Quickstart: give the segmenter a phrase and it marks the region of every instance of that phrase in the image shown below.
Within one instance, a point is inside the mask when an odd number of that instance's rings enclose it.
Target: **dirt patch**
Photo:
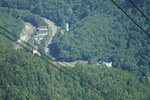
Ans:
[[[30,23],[26,23],[25,21],[25,26],[20,35],[20,39],[17,40],[17,42],[23,45],[25,45],[23,41],[28,42],[31,37],[31,36],[34,32],[35,31],[35,27],[33,27]],[[15,43],[14,44],[15,49],[18,49],[23,48],[21,46]]]

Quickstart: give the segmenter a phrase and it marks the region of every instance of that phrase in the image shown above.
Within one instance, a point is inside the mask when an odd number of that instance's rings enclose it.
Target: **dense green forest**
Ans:
[[[53,38],[53,43],[50,47],[54,49],[53,50],[51,54],[59,60],[72,61],[80,59],[87,60],[92,63],[95,62],[99,61],[97,60],[111,61],[113,62],[113,66],[116,67],[124,69],[136,74],[143,75],[149,75],[150,71],[150,67],[149,69],[150,63],[150,39],[135,25],[120,11],[114,6],[108,3],[103,7],[97,11],[96,11],[89,16],[85,17],[81,20],[77,21],[75,24],[71,25],[71,31],[65,33],[65,35],[57,34],[56,38],[54,40]],[[131,14],[130,15],[137,17],[135,18],[145,30],[148,30],[149,26],[146,22],[144,18],[140,16],[130,8],[126,10]],[[105,7],[107,6],[111,8],[109,8]],[[106,8],[108,9],[110,10],[106,10]],[[143,11],[147,11],[149,10],[145,10]],[[134,12],[134,14],[130,13]],[[145,4],[144,7],[146,6]]]
[[[17,19],[6,13],[4,13],[0,12],[0,26],[4,27],[4,28],[13,33],[17,35],[18,36],[19,36],[21,32],[24,27],[24,23],[20,20]],[[0,43],[2,44],[9,45],[13,44],[11,43],[13,42],[3,36],[1,34],[0,37]],[[6,32],[2,29],[0,29],[0,32],[4,32],[3,33],[14,38],[14,40],[18,40],[15,38],[7,32]]]
[[[95,63],[100,60],[107,61],[113,61],[113,66],[119,68],[130,71],[130,72],[144,76],[149,76],[150,70],[149,65],[150,67],[150,51],[150,39],[135,25],[118,9],[113,4],[110,0],[53,0],[49,0],[45,1],[39,0],[35,2],[34,0],[5,0],[0,2],[1,6],[15,9],[28,10],[34,13],[47,18],[53,21],[58,25],[65,28],[65,22],[69,23],[70,27],[70,31],[65,33],[65,35],[61,35],[61,32],[58,33],[53,40],[52,45],[51,43],[50,48],[52,48],[51,55],[55,57],[57,60],[64,61],[86,60],[90,63]],[[115,1],[119,4],[149,33],[149,24],[144,17],[131,6],[128,1],[123,0]],[[149,9],[149,4],[150,4],[149,0],[139,1],[135,0],[134,2],[137,2],[137,6],[148,16],[150,16]]]
[[[22,51],[17,51],[11,48],[1,45],[0,48],[0,78],[0,100],[109,100],[149,100],[150,98],[150,85],[147,79],[133,75],[128,72],[113,68],[108,68],[100,66],[92,65],[76,65],[76,67],[72,68],[70,68],[70,70],[76,72],[78,76],[79,75],[82,75],[80,82],[78,82],[74,80],[67,75],[53,68],[53,66],[47,64],[42,61],[39,57],[35,56],[34,56],[30,53]],[[97,88],[96,89],[101,93],[99,94],[86,87],[84,81],[82,81],[82,79],[86,79],[89,84],[92,84],[92,86]],[[105,94],[105,96],[102,95]]]
[[[0,36],[0,100],[150,100],[150,84],[148,78],[150,75],[150,39],[118,9],[113,4],[110,0],[0,0],[0,25],[19,36],[24,26],[24,22],[28,22],[37,27],[45,24],[41,17],[47,18],[55,22],[60,28],[54,38],[50,46],[50,54],[59,61],[67,61],[67,62],[79,60],[85,60],[89,62],[89,65],[84,65],[76,64],[75,67],[69,69],[81,77],[79,83],[70,77],[62,72],[53,68],[53,66],[46,63],[38,57],[24,50],[15,50],[11,47],[13,42],[1,35]],[[135,9],[130,4],[127,0],[116,0],[118,4],[128,12],[136,21],[139,24],[149,33],[150,31],[150,23]],[[150,0],[133,0],[140,9],[149,17],[150,15]],[[102,61],[113,62],[113,68],[108,68],[105,66],[95,64],[100,60]],[[95,88],[101,94],[98,94],[86,86],[84,79]],[[65,31],[65,23],[68,23],[70,27],[70,31]],[[0,28],[0,32],[8,35],[9,34]],[[15,40],[17,40],[14,36],[9,35]],[[65,33],[63,35],[61,30]],[[45,44],[43,40],[43,47]],[[62,70],[65,70],[61,67]]]
[[[0,7],[0,12],[6,14],[8,14],[13,17],[17,19],[18,20],[22,20],[22,21],[31,23],[33,26],[37,27],[43,25],[45,25],[45,23],[41,17],[30,12],[31,11],[25,10],[20,10],[4,7]]]

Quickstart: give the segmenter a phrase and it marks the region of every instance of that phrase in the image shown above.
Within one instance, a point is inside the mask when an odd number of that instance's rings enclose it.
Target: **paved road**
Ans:
[[[48,46],[51,42],[53,38],[57,32],[57,28],[52,21],[49,20],[45,18],[43,18],[45,22],[49,25],[50,28],[51,26],[52,34],[52,35],[49,41],[49,42],[45,48],[45,52],[48,53],[49,53],[50,49],[49,50]]]

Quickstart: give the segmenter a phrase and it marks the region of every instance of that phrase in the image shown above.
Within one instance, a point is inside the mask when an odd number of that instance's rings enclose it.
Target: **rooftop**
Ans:
[[[47,26],[40,26],[36,29],[40,29],[38,30],[43,29],[47,29]]]
[[[39,34],[45,35],[49,32],[45,30],[39,30],[38,32],[37,30],[37,35],[41,35]]]

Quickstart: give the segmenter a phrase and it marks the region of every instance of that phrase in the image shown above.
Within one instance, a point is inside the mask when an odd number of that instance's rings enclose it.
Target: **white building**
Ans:
[[[43,37],[40,37],[36,36],[35,39],[37,41],[43,40]]]
[[[112,62],[108,63],[110,62],[99,61],[99,64],[109,67],[112,67]]]
[[[37,32],[37,35],[47,35],[48,33],[49,32],[45,30],[41,30]]]
[[[40,26],[36,29],[39,31],[47,31],[48,30],[47,26]]]
[[[48,34],[48,27],[46,26],[40,26],[37,28],[37,32],[35,38],[36,41],[40,41],[43,40],[44,36]]]

